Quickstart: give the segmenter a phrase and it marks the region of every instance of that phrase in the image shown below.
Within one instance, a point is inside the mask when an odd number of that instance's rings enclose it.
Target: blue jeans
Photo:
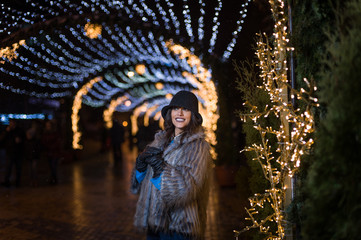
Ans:
[[[147,239],[145,240],[191,240],[191,238],[187,236],[177,233],[167,233],[157,232],[157,233],[150,231],[148,231],[147,235]]]

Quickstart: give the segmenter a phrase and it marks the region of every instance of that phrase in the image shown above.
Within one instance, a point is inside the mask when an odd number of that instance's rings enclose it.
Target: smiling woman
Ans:
[[[159,132],[155,135],[155,139],[137,158],[132,178],[132,193],[140,193],[134,222],[136,227],[147,232],[147,239],[203,239],[206,223],[206,212],[208,199],[211,164],[210,146],[206,141],[201,124],[203,120],[198,111],[198,101],[196,96],[188,91],[180,91],[174,96],[169,105],[163,107],[162,112],[165,130]]]

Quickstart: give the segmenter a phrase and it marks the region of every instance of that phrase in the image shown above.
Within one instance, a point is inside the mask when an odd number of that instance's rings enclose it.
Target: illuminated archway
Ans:
[[[81,109],[82,101],[83,96],[87,94],[90,88],[91,89],[94,84],[102,80],[102,78],[101,77],[97,77],[89,81],[89,82],[82,86],[80,90],[76,94],[73,102],[71,120],[72,118],[72,124],[73,138],[72,145],[74,149],[82,149],[82,147],[79,143],[81,137],[81,133],[79,130],[78,124],[79,120],[79,110]]]
[[[170,101],[163,96],[175,94],[176,90],[186,89],[194,92],[200,100],[200,111],[203,116],[207,139],[212,145],[216,145],[215,131],[218,118],[217,109],[218,98],[211,77],[211,70],[201,64],[204,59],[215,58],[221,61],[228,61],[235,47],[247,14],[247,8],[251,0],[244,0],[237,4],[222,0],[181,1],[176,4],[167,0],[148,5],[146,1],[113,1],[87,0],[70,2],[57,0],[53,1],[48,0],[38,2],[24,3],[24,7],[8,2],[1,5],[5,25],[0,37],[1,49],[25,38],[27,44],[19,49],[19,57],[9,62],[7,58],[0,66],[0,75],[5,81],[0,83],[0,87],[11,92],[38,98],[64,98],[73,96],[74,92],[80,95],[75,97],[72,116],[73,126],[74,144],[76,148],[80,138],[77,116],[82,104],[97,108],[109,106],[108,113],[104,112],[105,121],[109,124],[113,111],[130,112],[147,101],[155,110],[146,111],[145,121],[152,116],[161,122],[159,109]],[[96,76],[102,76],[102,80],[95,83],[86,92],[79,88]],[[113,103],[114,99],[127,95],[131,105]],[[28,5],[30,10],[24,11]]]

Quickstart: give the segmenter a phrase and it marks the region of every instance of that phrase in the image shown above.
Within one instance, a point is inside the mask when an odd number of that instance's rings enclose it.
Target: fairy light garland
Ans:
[[[171,17],[172,22],[175,29],[175,32],[178,36],[180,33],[180,23],[175,14],[173,10],[174,4],[175,3],[173,3],[168,0],[166,0],[166,2],[168,9],[169,13]]]
[[[102,77],[98,77],[89,81],[89,82],[82,86],[80,90],[76,94],[73,102],[71,119],[72,121],[73,141],[72,143],[73,149],[82,149],[82,147],[79,143],[81,137],[81,133],[79,130],[78,124],[79,120],[79,112],[81,108],[82,102],[82,97],[88,93],[89,89],[91,89],[94,84],[102,80]]]
[[[210,40],[210,46],[208,50],[209,53],[212,53],[214,49],[218,33],[218,28],[220,24],[218,20],[220,11],[221,11],[223,5],[221,0],[216,0],[218,1],[218,5],[215,9],[215,16],[213,18],[213,22],[214,24],[212,28],[212,36]]]
[[[203,0],[199,0],[200,10],[200,16],[198,20],[198,40],[201,41],[203,39],[204,35],[204,23],[205,9],[204,11],[205,3],[204,4]]]
[[[86,36],[92,39],[98,38],[102,31],[102,26],[98,24],[93,24],[89,22],[84,26],[84,29]]]
[[[113,124],[112,120],[113,114],[117,106],[118,106],[124,103],[128,98],[127,96],[123,96],[111,101],[108,107],[108,109],[105,109],[103,113],[103,117],[105,124],[105,125],[108,129],[112,128]]]
[[[139,116],[142,112],[146,112],[147,110],[148,102],[145,102],[145,103],[138,107],[134,109],[134,110],[130,118],[132,124],[132,128],[131,131],[133,136],[135,136],[138,131],[138,125],[137,120]]]
[[[190,9],[188,4],[188,0],[183,0],[183,8],[182,12],[184,17],[184,22],[186,26],[186,31],[189,37],[191,42],[194,42],[194,37],[192,28],[191,23]]]
[[[9,59],[7,60],[11,61],[19,56],[18,55],[16,51],[20,46],[24,46],[26,44],[25,41],[26,40],[20,40],[19,43],[16,43],[12,44],[12,47],[8,47],[2,48],[0,50],[0,59]],[[0,60],[0,64],[4,64],[5,62],[4,60]]]
[[[157,9],[158,9],[158,11],[161,15],[163,21],[165,25],[165,28],[168,30],[172,29],[171,28],[169,24],[170,20],[167,16],[167,12],[165,11],[161,5],[159,0],[155,0]]]
[[[147,127],[149,126],[149,120],[150,116],[154,113],[155,109],[156,111],[159,107],[160,106],[156,104],[151,107],[148,107],[148,108],[145,113],[144,116],[144,126]]]
[[[247,0],[244,4],[240,5],[242,6],[242,8],[240,12],[240,18],[237,22],[237,30],[235,30],[232,34],[232,40],[231,40],[223,54],[223,60],[225,60],[229,58],[236,44],[238,36],[242,29],[244,21],[247,15],[247,10],[248,4],[253,0]]]
[[[255,153],[255,160],[260,164],[265,178],[269,181],[270,188],[249,198],[251,208],[246,208],[246,212],[250,216],[245,219],[250,221],[252,225],[246,227],[240,231],[235,231],[237,240],[240,234],[253,228],[258,228],[260,232],[267,234],[265,239],[274,240],[281,240],[285,239],[285,196],[287,188],[285,184],[285,180],[287,176],[292,177],[297,171],[300,165],[302,156],[309,150],[314,142],[310,135],[314,130],[314,124],[312,108],[318,106],[317,99],[312,97],[316,88],[313,82],[304,79],[308,89],[297,90],[292,88],[288,82],[287,75],[287,52],[293,49],[288,47],[287,24],[285,13],[285,5],[283,0],[269,1],[275,21],[273,47],[268,43],[266,35],[260,36],[257,45],[257,50],[256,54],[259,60],[259,66],[261,71],[260,76],[264,83],[258,87],[267,92],[270,98],[271,104],[263,109],[259,109],[248,102],[243,103],[249,108],[249,113],[241,115],[244,122],[248,119],[253,121],[254,127],[259,133],[261,137],[261,144],[255,143],[241,151],[250,151]],[[274,129],[268,126],[261,126],[259,120],[266,118],[271,114],[280,119],[280,125],[278,129]],[[289,91],[292,99],[296,97],[303,104],[302,109],[294,107],[287,97]],[[272,151],[268,135],[275,135],[277,138],[277,148],[275,152]],[[273,210],[268,216],[261,217],[265,207],[268,206]],[[272,224],[276,224],[276,230],[270,229]],[[291,125],[292,129],[288,130]]]
[[[91,23],[91,19],[87,19],[87,25],[66,26],[53,30],[52,36],[46,34],[45,26],[38,31],[38,35],[29,38],[30,46],[24,45],[24,55],[12,61],[1,61],[0,73],[10,78],[9,83],[0,83],[0,87],[11,92],[42,98],[54,98],[68,96],[92,75],[97,75],[109,67],[119,62],[119,67],[131,61],[134,65],[139,62],[144,62],[148,66],[155,64],[164,66],[154,70],[151,76],[154,82],[157,78],[174,83],[181,82],[190,83],[178,73],[168,68],[182,69],[190,73],[193,71],[185,59],[175,58],[168,53],[165,45],[164,36],[156,36],[151,32],[145,32],[133,26],[124,27],[116,23],[110,26]],[[28,6],[27,10],[19,9],[12,5],[4,3],[0,5],[0,11],[2,15],[0,33],[15,34],[14,36],[21,34],[24,26],[31,27],[46,22],[51,18],[65,16],[75,10],[80,15],[85,13],[112,14],[114,10],[124,13],[131,19],[135,17],[155,26],[163,27],[180,38],[181,29],[184,29],[189,38],[195,38],[194,34],[198,32],[198,40],[205,42],[209,41],[213,43],[206,44],[214,47],[217,31],[213,32],[211,41],[210,37],[206,39],[204,33],[205,29],[217,29],[221,26],[220,19],[222,0],[216,0],[218,5],[212,22],[205,22],[207,1],[201,0],[194,2],[183,0],[178,4],[182,11],[175,11],[175,4],[169,0],[156,0],[154,5],[148,5],[146,0],[132,1],[115,1],[85,0],[78,2],[73,2],[57,0],[44,0],[44,2],[32,2],[24,3]],[[90,91],[82,103],[95,107],[104,106],[113,95],[120,92],[115,90],[102,89],[99,85],[94,85],[94,91]],[[26,81],[37,86],[36,90],[30,91],[16,87],[11,83],[15,80]],[[120,87],[127,89],[135,86],[117,81],[114,77],[110,78],[104,76],[104,80],[114,87]],[[194,14],[190,15],[195,9],[200,9],[199,17],[193,19]],[[147,82],[140,78],[125,79],[130,83],[135,80],[139,82]],[[50,92],[41,92],[45,89],[51,88]],[[100,100],[98,92],[105,95]],[[4,59],[4,49],[2,49],[2,58]],[[239,18],[243,18],[242,9]],[[8,52],[7,56],[15,56]],[[196,87],[195,83],[191,83],[192,87]],[[179,21],[183,18],[187,21]],[[236,36],[234,31],[232,36]]]

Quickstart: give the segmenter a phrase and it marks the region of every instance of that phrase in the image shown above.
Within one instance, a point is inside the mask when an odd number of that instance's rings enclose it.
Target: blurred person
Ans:
[[[24,156],[24,150],[25,134],[24,130],[20,127],[15,119],[10,119],[8,125],[5,130],[2,134],[1,139],[4,141],[6,154],[7,164],[6,170],[5,177],[3,184],[6,187],[10,187],[11,183],[10,180],[13,166],[15,166],[16,174],[15,183],[16,187],[19,187],[21,182],[22,168],[22,164]]]
[[[118,120],[114,119],[113,121],[113,125],[110,132],[112,148],[113,149],[113,153],[114,165],[117,165],[122,159],[122,146],[121,146],[124,141],[124,132],[125,134],[124,128]]]
[[[38,186],[37,171],[38,162],[40,158],[41,147],[41,134],[39,126],[39,124],[37,121],[33,120],[30,127],[26,132],[25,150],[26,158],[29,162],[30,168],[30,180],[31,180],[30,184],[33,186]]]
[[[100,124],[100,138],[101,144],[100,149],[100,153],[102,153],[106,152],[109,148],[109,140],[108,142],[109,135],[109,131],[103,122],[102,122],[98,124]]]
[[[41,140],[43,149],[44,151],[45,158],[47,159],[49,165],[50,171],[50,176],[49,183],[52,184],[57,184],[58,182],[58,164],[61,153],[61,138],[59,133],[53,121],[46,121]]]
[[[131,181],[131,191],[139,195],[134,221],[135,228],[146,232],[147,240],[166,239],[188,240],[203,239],[206,225],[206,213],[211,175],[211,165],[210,146],[206,141],[202,125],[202,117],[198,111],[198,99],[193,93],[186,91],[179,91],[172,99],[169,105],[164,107],[161,112],[164,119],[164,130],[157,132],[154,139],[137,158]]]

